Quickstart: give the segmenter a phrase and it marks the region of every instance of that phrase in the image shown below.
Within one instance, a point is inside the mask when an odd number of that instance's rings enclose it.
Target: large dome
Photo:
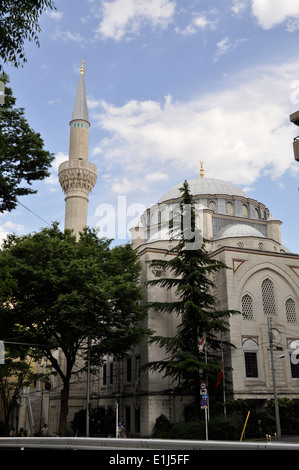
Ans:
[[[217,179],[205,178],[195,178],[197,179],[188,180],[190,191],[193,196],[200,195],[219,195],[240,196],[246,198],[250,198],[247,194],[236,186],[228,182],[221,180]],[[180,189],[182,186],[182,182],[172,188],[167,192],[160,198],[159,203],[162,203],[170,200],[179,198],[181,195]]]

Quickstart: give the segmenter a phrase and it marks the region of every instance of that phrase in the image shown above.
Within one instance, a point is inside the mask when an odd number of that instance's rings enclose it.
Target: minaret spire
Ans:
[[[90,124],[88,118],[88,113],[85,86],[83,61],[82,63],[73,111],[70,123],[69,160],[61,164],[58,171],[59,181],[63,190],[66,195],[65,200],[66,204],[65,209],[65,229],[72,229],[77,237],[87,224],[87,214],[88,196],[96,182],[97,174],[97,167],[88,161],[89,130]]]
[[[203,163],[201,160],[200,164],[201,164],[200,170],[200,174],[201,178],[204,178],[204,174]]]

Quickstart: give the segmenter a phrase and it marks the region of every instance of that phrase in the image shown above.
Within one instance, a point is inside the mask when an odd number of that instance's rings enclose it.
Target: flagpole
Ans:
[[[223,372],[222,370],[223,378],[223,393],[224,409],[224,417],[226,417],[226,398],[225,381],[224,364],[224,357],[223,346],[223,342],[222,345],[222,362]]]

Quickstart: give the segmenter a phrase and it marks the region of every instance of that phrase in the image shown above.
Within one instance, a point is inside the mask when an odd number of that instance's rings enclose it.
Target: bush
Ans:
[[[157,423],[159,419],[156,421],[155,432],[152,437],[162,438],[194,440],[206,440],[206,424],[204,420],[198,421],[182,422],[171,424],[167,421],[167,426],[165,420],[163,422],[163,428],[158,428]],[[242,428],[241,424],[231,417],[227,418],[222,417],[211,419],[208,423],[208,436],[209,440],[237,440],[241,437]]]
[[[173,439],[177,439],[198,440],[202,440],[206,438],[205,431],[205,421],[192,421],[194,422],[189,422],[183,423],[185,422],[177,423],[173,424],[170,437]]]
[[[241,434],[242,430],[242,427],[238,421],[231,417],[219,417],[212,419],[209,423],[209,439],[214,440],[236,440],[240,439]]]
[[[108,435],[115,434],[115,419],[111,413],[111,409],[106,410],[104,407],[98,407],[90,409],[90,436]],[[72,428],[74,432],[80,435],[86,435],[86,410],[82,409],[75,413],[74,418],[72,422]]]

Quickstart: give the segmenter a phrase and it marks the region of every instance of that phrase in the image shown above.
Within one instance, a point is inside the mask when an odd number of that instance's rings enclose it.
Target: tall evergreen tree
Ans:
[[[226,265],[210,256],[206,249],[206,242],[196,220],[196,211],[188,184],[186,180],[180,190],[182,195],[179,210],[172,220],[171,239],[177,244],[168,251],[169,257],[165,259],[152,260],[151,265],[162,269],[169,276],[149,281],[149,285],[157,285],[173,290],[176,300],[168,302],[153,302],[150,306],[158,312],[178,315],[180,320],[175,336],[171,337],[154,336],[151,340],[165,349],[165,358],[150,363],[146,366],[151,370],[162,372],[173,379],[179,392],[193,395],[195,399],[195,408],[197,413],[200,408],[200,382],[205,381],[214,381],[220,371],[221,363],[220,352],[223,346],[222,336],[228,329],[228,317],[237,312],[229,310],[216,310],[215,284],[212,279],[213,275],[223,269],[227,269]],[[200,342],[205,337],[205,348],[200,348]]]

